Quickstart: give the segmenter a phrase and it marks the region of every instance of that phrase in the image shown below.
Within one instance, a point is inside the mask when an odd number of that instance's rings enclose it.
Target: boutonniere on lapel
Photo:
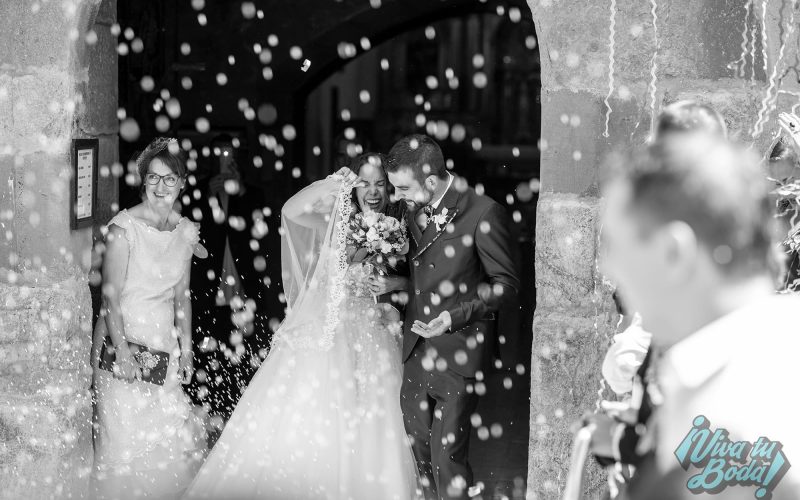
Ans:
[[[445,207],[440,213],[435,215],[431,217],[431,223],[432,221],[435,225],[437,233],[442,231],[442,227],[448,223],[448,209]]]

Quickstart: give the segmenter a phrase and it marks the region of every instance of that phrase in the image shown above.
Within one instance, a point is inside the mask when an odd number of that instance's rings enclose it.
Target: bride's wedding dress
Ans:
[[[288,201],[282,210],[284,288],[290,311],[275,335],[272,349],[248,387],[207,460],[187,492],[187,498],[242,499],[409,499],[418,497],[416,469],[403,424],[399,398],[402,371],[400,330],[394,317],[388,317],[365,288],[366,273],[360,266],[347,264],[344,246],[345,227],[351,210],[349,190],[333,179],[316,182]]]

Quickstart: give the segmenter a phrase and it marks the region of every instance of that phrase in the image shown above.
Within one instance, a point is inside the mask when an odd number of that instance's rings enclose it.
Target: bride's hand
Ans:
[[[359,187],[363,187],[365,184],[363,180],[359,178],[357,174],[353,172],[347,167],[343,167],[335,173],[327,177],[329,178],[341,181],[349,188]]]
[[[357,175],[351,171],[349,167],[343,167],[333,174],[329,175],[328,178],[339,180],[346,180],[350,178],[357,178]]]

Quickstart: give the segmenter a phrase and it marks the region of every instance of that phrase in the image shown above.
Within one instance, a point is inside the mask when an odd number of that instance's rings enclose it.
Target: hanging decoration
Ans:
[[[655,129],[656,115],[657,67],[657,60],[659,45],[657,26],[657,5],[656,0],[650,0],[651,6],[651,12],[653,28],[654,50],[651,61],[651,69],[650,73],[651,77],[649,85],[650,99],[651,127],[651,136]]]
[[[612,110],[609,100],[613,94],[614,88],[614,68],[615,46],[616,24],[616,15],[617,7],[616,0],[611,0],[610,7],[610,16],[609,49],[609,61],[608,65],[609,91],[604,101],[606,107],[605,124],[605,129],[603,133],[603,137],[609,138],[609,123]]]

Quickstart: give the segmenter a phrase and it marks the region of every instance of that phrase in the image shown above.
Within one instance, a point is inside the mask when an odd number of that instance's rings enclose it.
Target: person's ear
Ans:
[[[431,175],[426,178],[425,183],[426,187],[433,191],[435,190],[438,184],[438,179],[435,175]]]
[[[661,236],[660,240],[664,250],[664,257],[667,268],[671,270],[670,274],[676,279],[682,281],[687,280],[696,273],[701,250],[699,241],[693,229],[686,223],[682,221],[674,221],[667,224],[660,232]]]

